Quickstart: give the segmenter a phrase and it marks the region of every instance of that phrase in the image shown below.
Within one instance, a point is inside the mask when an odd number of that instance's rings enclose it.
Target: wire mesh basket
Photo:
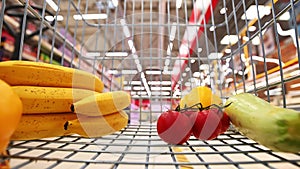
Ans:
[[[161,112],[171,109],[175,109],[180,99],[196,86],[208,86],[224,100],[232,94],[244,92],[254,93],[276,106],[299,109],[299,39],[299,13],[300,9],[298,1],[276,0],[172,0],[95,0],[77,1],[47,0],[43,1],[33,0],[2,0],[0,24],[1,32],[1,60],[25,60],[46,62],[81,69],[99,76],[105,85],[105,91],[124,90],[131,94],[132,102],[126,111],[130,118],[128,126],[120,131],[98,138],[83,138],[76,135],[27,141],[13,141],[9,147],[9,154],[0,160],[10,159],[11,168],[160,168],[300,168],[300,154],[274,152],[240,134],[232,127],[225,133],[213,140],[202,141],[192,137],[184,145],[169,145],[160,139],[156,130],[156,122]]]

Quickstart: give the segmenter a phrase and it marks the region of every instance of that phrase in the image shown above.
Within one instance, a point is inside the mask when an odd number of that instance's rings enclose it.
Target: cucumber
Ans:
[[[268,102],[260,98],[249,93],[243,93],[232,96],[228,98],[225,105],[230,105],[225,108],[225,112],[229,115],[231,121],[234,126],[240,133],[262,145],[274,151],[286,152],[295,153],[300,152],[300,112],[290,109],[274,106]]]

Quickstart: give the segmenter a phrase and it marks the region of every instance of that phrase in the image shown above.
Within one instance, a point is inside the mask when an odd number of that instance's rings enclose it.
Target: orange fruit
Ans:
[[[19,97],[7,83],[0,79],[0,131],[0,154],[6,154],[6,149],[9,143],[10,139],[10,138],[17,127],[19,123],[22,113],[22,103]]]

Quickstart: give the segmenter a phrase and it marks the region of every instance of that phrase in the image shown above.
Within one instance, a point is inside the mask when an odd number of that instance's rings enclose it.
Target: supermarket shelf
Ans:
[[[116,90],[120,89],[120,86],[114,83],[109,83],[111,84],[106,84],[112,80],[104,74],[95,66],[87,61],[82,59],[80,64],[80,66],[78,61],[72,60],[70,56],[67,56],[47,42],[45,40],[41,39],[41,50],[48,53],[52,53],[56,56],[62,58],[73,65],[74,68],[81,68],[83,67],[85,71],[92,73],[96,73],[99,77],[103,77],[102,80],[107,83],[105,84],[106,88],[109,88],[109,85],[112,85]],[[64,43],[63,41],[65,40],[66,46],[68,48],[72,50],[77,56],[81,57],[81,53],[67,40],[62,35],[57,32],[56,33],[56,38],[60,43]],[[4,19],[4,20],[15,28],[19,28],[19,23],[12,18],[6,15],[5,14]],[[23,53],[23,58],[29,60],[34,61],[37,59],[34,57]],[[39,36],[37,35],[31,38],[37,43],[39,42]],[[27,29],[27,33],[30,33],[29,29],[28,31]],[[50,32],[54,37],[54,34]]]
[[[71,59],[70,58],[70,57],[63,56],[62,52],[55,48],[52,49],[52,45],[45,41],[46,40],[41,39],[41,46],[42,50],[47,51],[45,52],[51,53],[51,50],[55,56],[64,57],[64,59],[68,61],[70,63],[72,63]],[[19,23],[12,18],[12,17],[5,15],[4,18],[5,21],[14,28],[17,29],[19,27]],[[34,41],[37,43],[39,42],[39,36],[37,35],[35,36],[33,36],[32,39]],[[73,63],[73,66],[78,67],[78,63]],[[26,31],[29,35],[31,32],[30,30],[26,30]]]
[[[108,168],[178,168],[184,167],[195,168],[215,168],[219,167],[224,168],[280,168],[300,168],[300,154],[292,154],[273,152],[266,148],[232,130],[228,131],[214,140],[208,141],[201,141],[192,137],[185,145],[181,145],[175,146],[164,143],[158,136],[156,132],[156,124],[130,124],[126,129],[104,137],[95,139],[82,138],[75,136],[62,137],[28,141],[15,141],[9,149],[12,168],[30,167],[39,168],[67,168],[72,166],[72,168],[99,168],[103,169]]]
[[[299,68],[298,62],[298,58],[294,58],[296,59],[291,60],[282,67],[283,77],[283,83],[281,80],[280,72],[280,68],[279,66],[274,68],[267,71],[268,77],[268,87],[276,86],[277,85],[291,81],[297,78],[299,75],[297,72],[297,71]],[[260,73],[262,74],[257,75],[255,81],[255,91],[258,91],[267,89],[265,73]],[[240,83],[236,85],[237,89],[238,89],[237,92],[238,93],[244,92],[244,89],[242,89],[243,85],[243,83],[247,83],[246,92],[253,92],[254,90],[254,81],[252,80],[247,80],[247,81]]]

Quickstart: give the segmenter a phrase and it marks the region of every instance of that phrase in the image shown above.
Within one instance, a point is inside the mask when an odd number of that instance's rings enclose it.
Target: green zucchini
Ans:
[[[228,98],[225,105],[230,105],[225,108],[225,112],[229,115],[231,121],[234,126],[240,133],[264,146],[274,151],[286,152],[295,153],[300,152],[300,112],[291,109],[283,108],[271,105],[270,103],[252,94],[247,93],[243,93],[232,96]]]

